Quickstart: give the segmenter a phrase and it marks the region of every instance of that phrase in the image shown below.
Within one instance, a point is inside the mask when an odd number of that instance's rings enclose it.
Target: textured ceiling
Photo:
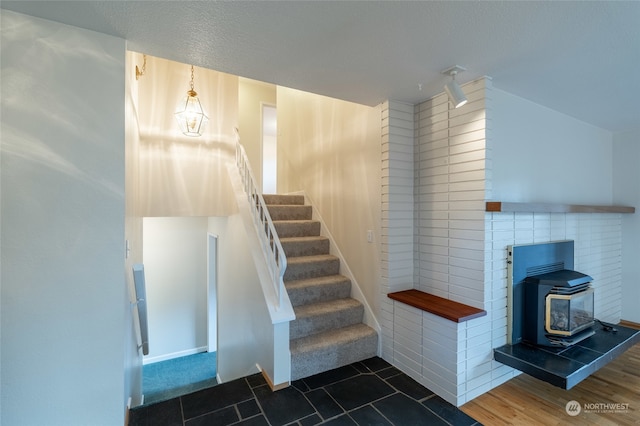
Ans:
[[[424,1],[414,2],[395,1],[375,2],[366,1],[230,2],[199,1],[1,1],[2,8],[125,38],[130,50],[359,103],[374,105],[387,99],[417,103],[439,93],[447,79],[440,71],[456,63],[469,69],[457,78],[462,83],[484,75],[491,77],[496,87],[613,132],[640,130],[640,76],[640,2],[611,1],[575,2],[554,1],[510,2]]]

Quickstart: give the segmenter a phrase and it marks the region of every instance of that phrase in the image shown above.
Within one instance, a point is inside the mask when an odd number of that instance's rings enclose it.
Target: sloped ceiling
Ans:
[[[415,104],[440,92],[448,78],[439,72],[455,63],[468,68],[457,78],[461,83],[489,75],[496,87],[612,132],[640,131],[640,1],[569,2],[555,1],[505,2],[429,1],[406,2],[334,1],[239,2],[189,1],[2,1],[3,8],[108,34],[126,39],[130,50],[280,85],[373,106],[387,99]]]

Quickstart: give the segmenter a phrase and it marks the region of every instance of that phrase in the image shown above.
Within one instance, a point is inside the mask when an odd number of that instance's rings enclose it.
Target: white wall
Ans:
[[[612,193],[612,134],[606,131],[493,87],[492,93],[491,158],[491,191],[490,200],[518,202],[538,202],[584,204],[612,204]]]
[[[218,293],[218,353],[217,357],[219,378],[224,382],[258,372],[258,364],[268,370],[273,380],[273,330],[249,244],[245,228],[239,214],[226,218],[225,224],[218,220],[210,220],[209,231],[218,235],[219,248]]]
[[[640,282],[637,277],[638,262],[640,258],[640,131],[614,135],[614,156],[613,189],[614,203],[636,207],[636,214],[625,214],[622,218],[622,319],[640,323],[640,311],[637,306],[640,299]]]
[[[488,198],[500,201],[531,201],[585,204],[612,204],[614,199],[614,170],[619,168],[613,157],[614,150],[613,135],[609,132],[497,89],[493,88],[490,95],[490,116],[492,123],[487,170],[491,180],[487,190]],[[575,265],[577,269],[594,277],[596,316],[603,320],[616,322],[620,320],[621,306],[622,235],[620,214],[494,214],[490,236],[496,250],[504,249],[496,243],[504,239],[507,244],[541,242],[557,239],[572,239],[576,240]],[[619,192],[629,195],[636,191],[629,186]],[[544,172],[541,176],[535,169],[543,166]],[[497,256],[503,256],[502,252],[493,252]]]
[[[125,201],[124,190],[125,41],[116,38],[2,10],[2,66],[1,225],[2,229],[1,252],[2,401],[0,420],[4,425],[66,425],[70,424],[119,425],[124,424],[124,400],[125,325],[124,234]]]
[[[127,285],[125,294],[125,396],[128,400],[131,396],[131,407],[140,405],[142,401],[142,351],[137,348],[141,345],[139,319],[137,310],[135,288],[133,280],[132,265],[142,262],[142,219],[138,208],[139,186],[139,135],[138,108],[138,88],[135,78],[135,69],[136,63],[141,64],[142,56],[128,51],[126,57],[125,127],[125,239],[128,243],[128,251],[126,255],[124,275]]]
[[[144,357],[145,364],[206,351],[207,341],[207,246],[208,217],[182,217],[150,218],[143,219],[143,255],[145,270],[149,333],[149,354]]]
[[[238,214],[227,217],[186,217],[144,218],[144,260],[147,288],[150,352],[145,358],[145,363],[155,362],[206,350],[207,291],[206,270],[208,233],[218,236],[217,293],[217,374],[222,381],[228,381],[257,372],[259,364],[276,384],[289,380],[289,370],[284,380],[279,364],[275,362],[274,338],[278,338],[280,324],[273,326],[265,301],[245,225]],[[285,346],[288,342],[288,323],[283,323],[286,328]],[[255,234],[253,224],[249,221],[249,230]],[[238,199],[247,202],[241,193]],[[263,253],[258,253],[260,260]]]

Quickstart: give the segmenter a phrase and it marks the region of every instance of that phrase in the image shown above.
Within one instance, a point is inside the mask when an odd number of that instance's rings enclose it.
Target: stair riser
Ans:
[[[313,278],[339,274],[340,266],[340,259],[334,259],[314,262],[294,263],[289,263],[284,276],[284,282],[290,281]]]
[[[325,331],[357,324],[362,322],[364,310],[362,305],[359,305],[335,312],[331,312],[324,314],[303,318],[298,318],[290,323],[290,339],[295,339],[319,333]]]
[[[298,289],[287,289],[288,294],[292,305],[294,307],[312,303],[324,302],[349,297],[351,289],[351,283],[348,281],[337,283],[324,285],[320,285]]]
[[[323,240],[287,242],[281,241],[284,250],[287,257],[312,256],[325,254],[329,254],[330,250],[330,243],[328,239]]]
[[[286,220],[312,220],[312,206],[297,205],[299,206],[287,205],[268,205],[269,213],[273,221]]]
[[[320,222],[305,222],[301,223],[289,222],[274,222],[274,225],[279,238],[299,237],[310,236],[320,236]]]
[[[304,195],[281,195],[263,194],[263,199],[265,200],[265,204],[270,205],[304,205]]]
[[[315,351],[302,353],[292,353],[291,360],[291,380],[293,381],[329,370],[345,366],[355,362],[370,358],[377,355],[377,351],[378,341],[377,334],[374,333],[361,339],[336,346],[332,345]]]

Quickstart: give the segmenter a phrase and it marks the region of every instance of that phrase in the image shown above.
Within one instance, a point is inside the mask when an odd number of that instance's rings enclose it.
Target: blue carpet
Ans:
[[[143,391],[145,404],[163,401],[210,387],[216,385],[216,352],[204,352],[196,354],[150,364],[143,365]]]

